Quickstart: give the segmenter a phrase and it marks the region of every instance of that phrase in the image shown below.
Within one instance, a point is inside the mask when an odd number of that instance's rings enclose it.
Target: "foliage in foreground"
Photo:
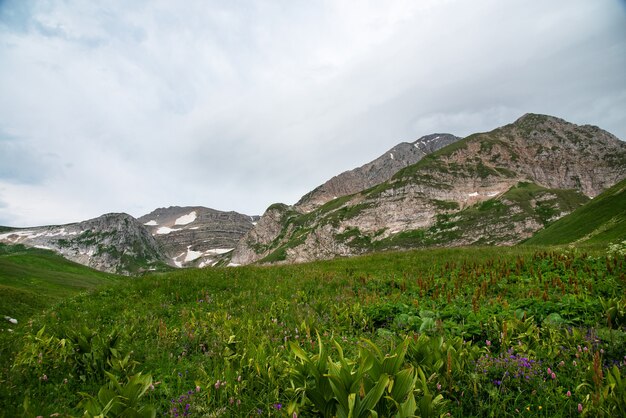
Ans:
[[[137,279],[132,282],[74,298],[58,304],[9,336],[15,350],[2,360],[0,404],[6,416],[85,416],[246,416],[465,416],[620,416],[626,407],[626,376],[626,259],[621,255],[550,252],[530,248],[490,249],[418,251],[292,266],[180,271]]]

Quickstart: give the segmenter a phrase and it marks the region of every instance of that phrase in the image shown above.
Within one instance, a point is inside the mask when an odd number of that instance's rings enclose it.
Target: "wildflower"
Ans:
[[[578,407],[578,412],[581,413],[582,413],[583,409],[582,403],[581,405],[579,402]]]
[[[242,376],[240,375],[238,375],[237,380],[237,382],[241,382],[242,378]]]
[[[491,341],[490,340],[486,340],[486,344],[488,347],[491,346]]]
[[[200,386],[196,386],[195,389],[196,392],[200,392],[201,390]]]
[[[296,412],[294,411],[292,415],[292,418],[297,418],[298,416]]]
[[[281,403],[277,403],[272,406],[277,410],[281,410],[282,409],[282,405]]]
[[[551,377],[553,380],[556,379],[556,375],[553,371],[553,373],[551,373]]]
[[[566,394],[566,395],[568,398],[571,397],[571,391],[568,390]]]
[[[574,365],[572,366],[577,366],[577,362],[574,360],[572,364]]]
[[[440,383],[438,383],[437,386],[437,390],[441,390],[442,387]]]
[[[539,404],[538,409],[541,410],[542,408],[541,404],[540,406]]]
[[[214,384],[215,389],[219,389],[220,387],[220,380],[218,379],[215,384],[215,386]]]
[[[548,367],[547,371],[548,375],[552,374],[552,371],[550,367]]]

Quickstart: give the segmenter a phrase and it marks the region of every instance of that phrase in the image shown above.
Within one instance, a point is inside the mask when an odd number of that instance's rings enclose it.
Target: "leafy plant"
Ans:
[[[152,377],[148,375],[137,374],[128,378],[127,382],[123,384],[119,382],[115,375],[105,372],[109,382],[101,387],[96,397],[86,393],[79,393],[83,396],[83,400],[79,406],[85,409],[83,416],[89,418],[103,417],[146,418],[154,418],[156,415],[156,409],[148,405],[141,405],[141,399],[152,384]]]
[[[414,394],[417,377],[414,367],[404,367],[408,343],[407,339],[389,354],[385,354],[371,341],[363,340],[359,348],[358,358],[352,360],[347,358],[341,345],[334,340],[333,343],[338,359],[333,361],[324,343],[318,335],[319,350],[317,354],[309,355],[296,344],[291,344],[291,348],[298,362],[289,370],[293,389],[298,399],[290,406],[291,410],[307,410],[307,404],[311,404],[311,411],[327,417],[355,417],[388,416],[406,417],[413,416],[417,407]]]

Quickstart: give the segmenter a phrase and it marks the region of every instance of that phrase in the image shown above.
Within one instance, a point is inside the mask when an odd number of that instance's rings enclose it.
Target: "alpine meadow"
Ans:
[[[0,0],[0,418],[487,418],[626,418],[626,0],[474,0],[162,1]]]
[[[475,204],[459,202],[436,203],[444,215],[434,216],[433,226],[359,240],[359,248],[372,254],[293,264],[276,257],[265,257],[259,265],[225,266],[234,251],[221,252],[213,267],[175,269],[162,262],[130,277],[101,272],[70,262],[48,250],[4,243],[0,256],[2,307],[8,321],[0,335],[3,416],[106,416],[110,417],[199,416],[353,417],[530,416],[620,416],[626,414],[626,238],[626,179],[589,200],[574,190],[547,189],[527,182],[513,184],[507,192]],[[519,222],[529,219],[548,226],[514,246],[485,246],[475,222]],[[282,224],[290,234],[316,233],[311,220],[338,228],[337,219],[351,218],[344,206],[358,195],[323,204],[315,218],[284,205],[279,208],[290,214]],[[104,244],[83,231],[98,252],[110,251],[110,239]],[[469,235],[474,230],[475,245],[456,247],[453,241]],[[241,240],[250,239],[266,217],[279,206],[274,205]],[[6,237],[33,236],[34,232],[7,228]],[[556,208],[570,208],[571,213],[551,222]],[[426,237],[439,235],[448,230],[447,246]],[[56,235],[59,227],[48,227],[36,236]],[[288,235],[275,230],[287,256],[290,246],[282,244]],[[444,154],[461,149],[457,143],[443,147]],[[131,253],[114,251],[126,265]],[[172,207],[173,219],[189,209]],[[494,170],[497,182],[512,177]],[[376,186],[365,194],[379,193]]]

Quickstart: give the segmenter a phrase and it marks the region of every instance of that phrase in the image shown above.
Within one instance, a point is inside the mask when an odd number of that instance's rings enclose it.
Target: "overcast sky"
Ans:
[[[370,161],[398,143],[438,131],[462,136],[508,124],[527,112],[546,113],[580,124],[595,124],[626,140],[626,2],[622,0],[322,1],[307,0],[263,1],[60,1],[0,0],[0,225],[29,226],[80,221],[109,212],[126,212],[138,217],[158,207],[192,205],[259,215],[273,202],[295,203],[301,196],[334,175]]]

